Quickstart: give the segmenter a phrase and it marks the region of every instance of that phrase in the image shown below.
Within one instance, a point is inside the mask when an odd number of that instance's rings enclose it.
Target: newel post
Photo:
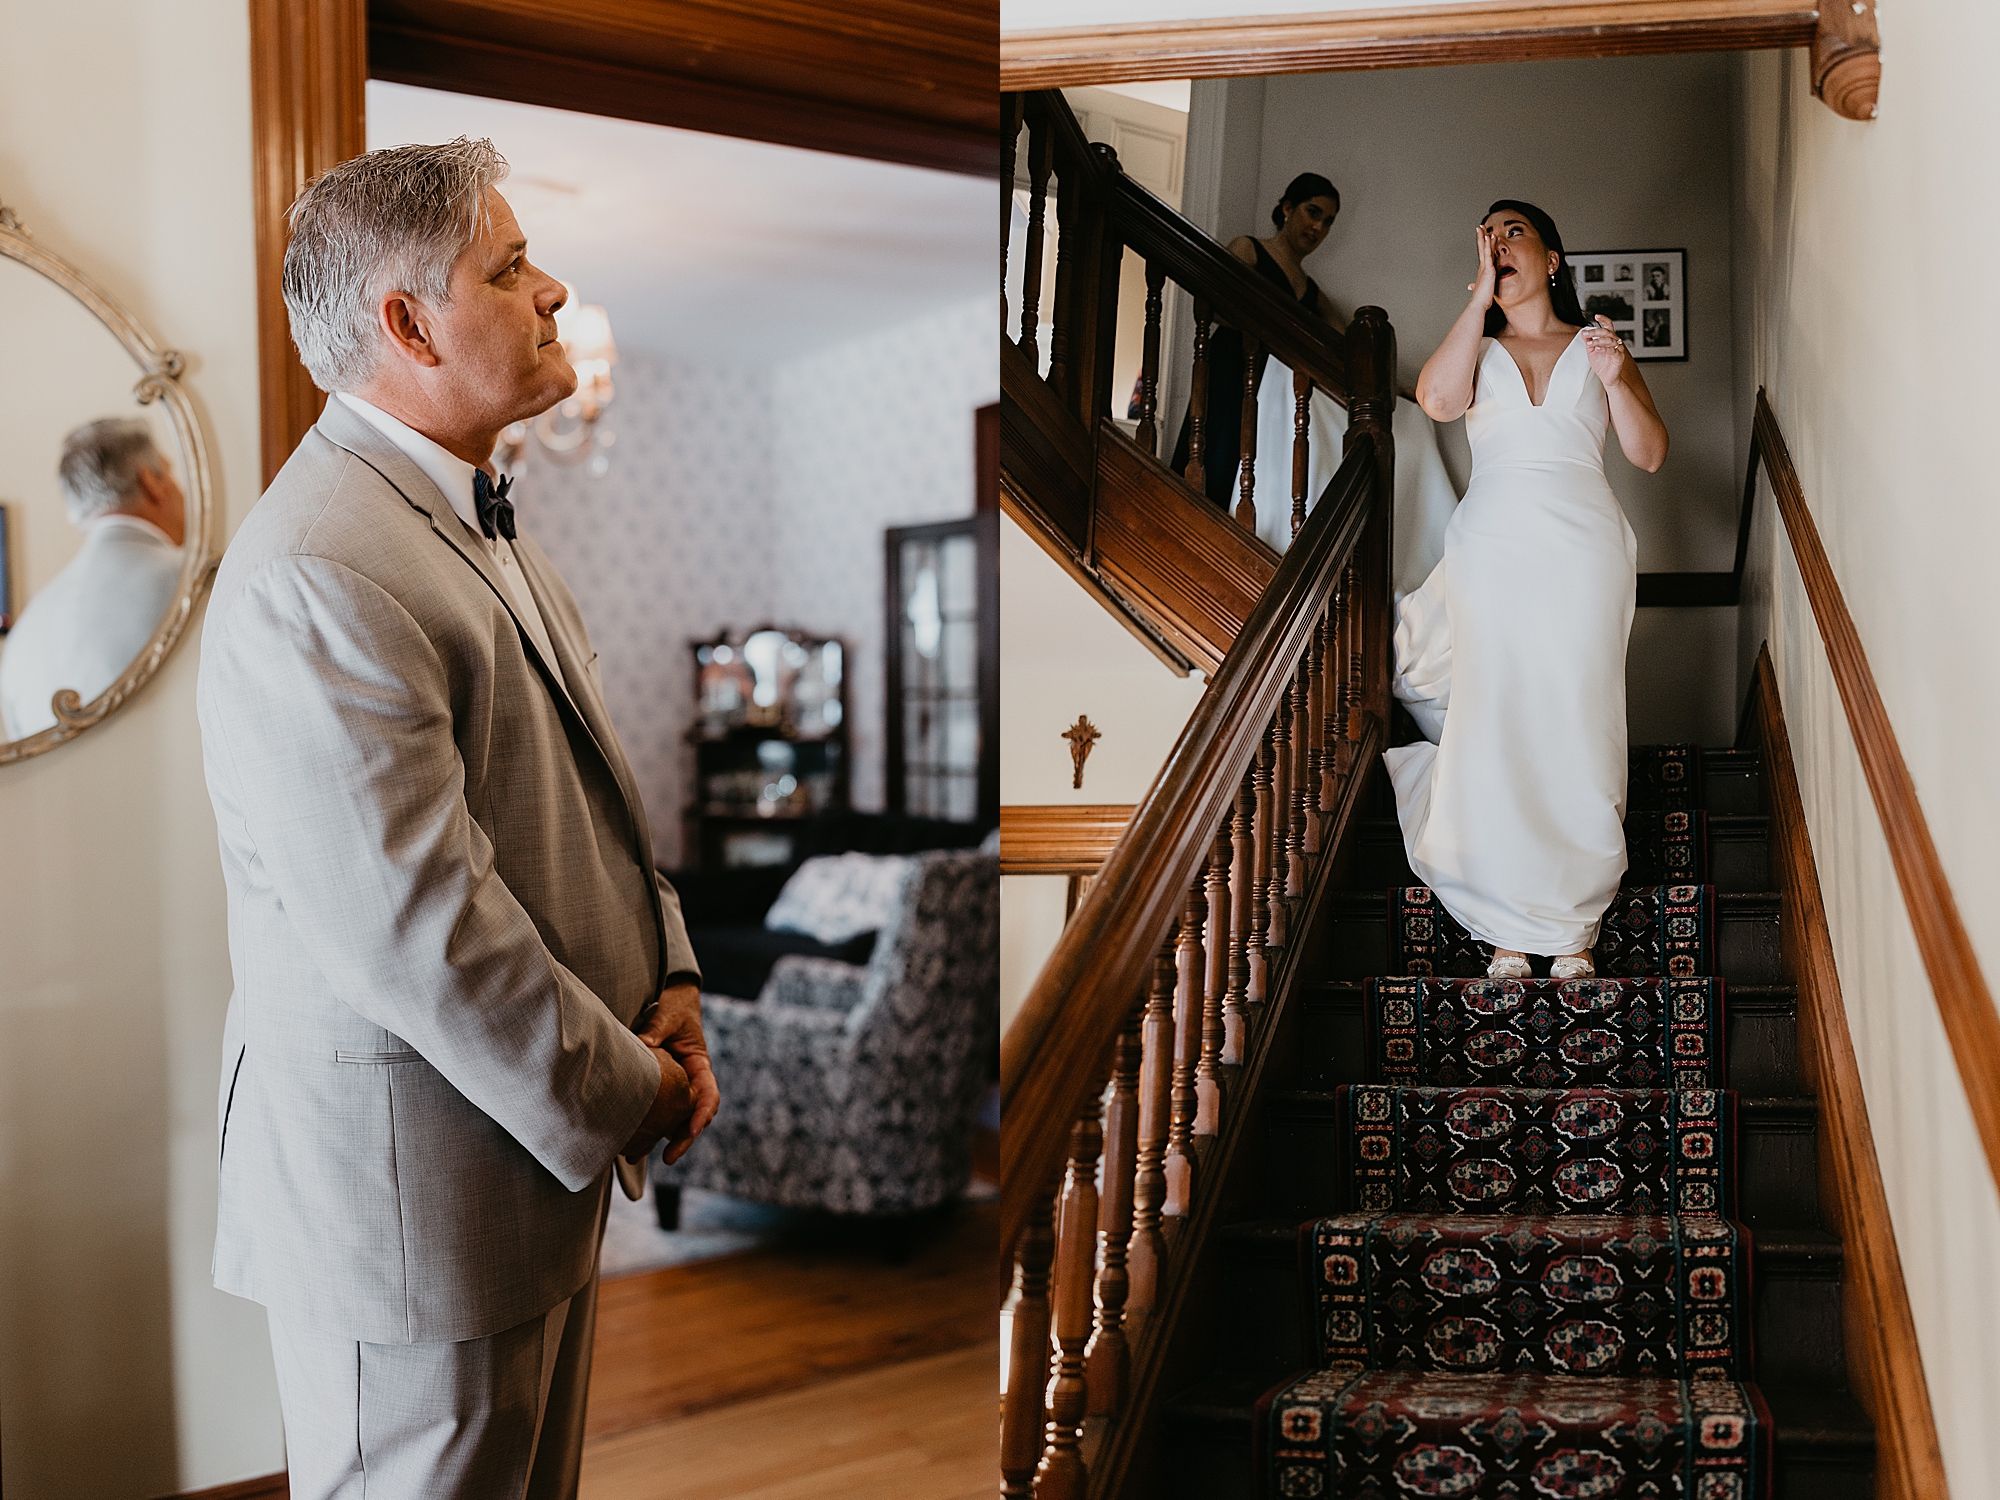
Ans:
[[[1397,372],[1395,334],[1384,309],[1367,305],[1357,310],[1346,334],[1349,384],[1349,424],[1345,440],[1347,450],[1362,442],[1373,443],[1376,459],[1375,503],[1357,552],[1359,597],[1351,602],[1361,634],[1362,670],[1360,705],[1386,728],[1390,709],[1394,471],[1394,422]],[[1349,735],[1359,734],[1358,714],[1350,713]]]

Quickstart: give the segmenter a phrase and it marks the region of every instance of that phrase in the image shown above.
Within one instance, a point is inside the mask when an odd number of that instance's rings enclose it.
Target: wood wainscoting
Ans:
[[[1001,875],[1053,875],[1069,877],[1066,916],[1072,913],[1128,825],[1135,809],[1130,805],[1013,805],[1000,808]]]
[[[1761,749],[1769,808],[1771,873],[1781,895],[1781,932],[1788,967],[1797,982],[1800,1073],[1818,1099],[1817,1127],[1821,1209],[1844,1246],[1842,1307],[1850,1384],[1876,1425],[1878,1500],[1942,1500],[1948,1492],[1923,1365],[1847,1018],[1805,815],[1773,667],[1766,648],[1758,657],[1745,730]]]
[[[281,1472],[252,1478],[163,1498],[163,1500],[289,1500],[290,1493],[287,1473]]]
[[[1762,456],[1776,502],[1877,813],[1924,966],[1992,1176],[2000,1185],[2000,1014],[1962,917],[1855,623],[1816,526],[1775,413],[1761,388],[1754,407],[1754,447]]]

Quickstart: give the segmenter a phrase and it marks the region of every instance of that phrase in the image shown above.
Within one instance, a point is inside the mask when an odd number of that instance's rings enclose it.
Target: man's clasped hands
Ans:
[[[720,1100],[701,1023],[699,986],[680,983],[662,991],[639,1037],[654,1052],[660,1071],[659,1088],[651,1108],[620,1155],[631,1161],[641,1160],[663,1138],[667,1143],[663,1161],[671,1165],[682,1157],[718,1112]]]

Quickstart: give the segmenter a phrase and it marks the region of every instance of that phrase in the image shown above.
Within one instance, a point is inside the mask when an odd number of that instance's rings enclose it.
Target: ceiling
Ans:
[[[583,301],[605,305],[620,349],[705,365],[770,366],[997,290],[991,184],[983,178],[371,80],[367,85],[367,143],[370,148],[466,135],[491,138],[512,167],[502,188],[529,238],[531,259],[575,287]]]

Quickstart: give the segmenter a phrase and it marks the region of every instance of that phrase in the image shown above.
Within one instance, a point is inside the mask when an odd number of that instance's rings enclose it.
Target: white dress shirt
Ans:
[[[489,540],[480,527],[474,493],[475,467],[381,409],[352,393],[340,392],[335,395],[403,452],[437,487],[474,540],[494,562],[517,613],[556,678],[569,691],[545,624],[509,540],[497,535]]]

